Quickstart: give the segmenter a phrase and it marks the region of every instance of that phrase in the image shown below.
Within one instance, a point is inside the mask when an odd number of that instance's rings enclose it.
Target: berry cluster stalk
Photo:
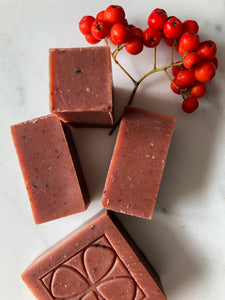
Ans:
[[[156,46],[154,49],[154,62],[153,69],[148,72],[144,75],[138,80],[135,80],[129,73],[120,63],[117,59],[117,56],[120,51],[124,48],[124,45],[122,46],[117,45],[117,48],[112,52],[110,51],[111,56],[113,60],[121,69],[130,79],[133,82],[134,86],[129,98],[127,105],[132,105],[137,89],[144,79],[157,72],[163,71],[170,80],[175,86],[176,88],[180,90],[182,96],[184,99],[183,92],[175,83],[174,83],[167,70],[175,66],[181,66],[183,62],[174,63],[173,58],[175,43],[174,44],[171,50],[171,59],[170,64],[167,65],[162,67],[157,67],[156,64],[157,60],[156,59]],[[109,133],[109,135],[111,135],[120,123],[122,118],[122,115],[115,124]],[[108,47],[108,41],[106,37],[105,42]]]

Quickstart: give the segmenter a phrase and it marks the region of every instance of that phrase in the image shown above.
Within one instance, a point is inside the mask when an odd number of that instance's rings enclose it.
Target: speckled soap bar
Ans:
[[[153,213],[158,192],[173,132],[175,126],[176,118],[168,115],[128,106],[126,106],[124,112],[112,158],[105,185],[102,201],[102,206],[108,209],[135,216],[151,219]]]
[[[69,126],[62,123],[58,118],[53,115],[49,115],[11,126],[11,132],[19,160],[30,201],[35,223],[37,224],[52,220],[85,210],[88,199],[88,195],[85,183],[79,161],[70,131]]]
[[[34,260],[22,274],[22,278],[31,290],[38,300],[68,299],[75,300],[166,300],[160,279],[153,268],[118,222],[114,215],[103,211],[90,220],[81,228],[76,230]]]
[[[112,73],[111,66],[110,50],[109,47],[103,46],[98,47],[74,48],[58,48],[49,50],[49,64],[50,86],[50,111],[64,121],[78,126],[97,127],[111,127],[113,123]]]

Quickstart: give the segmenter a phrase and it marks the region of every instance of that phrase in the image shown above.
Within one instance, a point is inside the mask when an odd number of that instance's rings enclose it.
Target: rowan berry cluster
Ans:
[[[198,108],[199,104],[198,98],[200,98],[205,95],[206,91],[205,83],[211,80],[215,75],[216,70],[218,66],[218,61],[216,57],[217,47],[213,41],[209,40],[201,42],[198,34],[199,27],[196,21],[192,20],[187,20],[183,23],[176,21],[175,26],[182,24],[180,34],[176,37],[168,36],[167,32],[168,26],[166,29],[165,27],[168,21],[164,24],[163,30],[166,44],[175,48],[182,58],[181,64],[172,67],[172,73],[174,77],[171,83],[171,87],[172,91],[178,94],[182,94],[183,98],[182,108],[186,113],[191,113]],[[184,97],[184,93],[191,93],[187,98]]]
[[[210,81],[215,75],[218,64],[216,56],[217,48],[215,43],[211,40],[200,42],[200,38],[198,34],[199,27],[197,22],[193,20],[187,20],[183,22],[174,16],[168,17],[165,10],[157,8],[152,11],[148,18],[148,26],[144,31],[140,28],[128,23],[124,10],[121,6],[115,5],[111,5],[103,11],[100,11],[96,17],[90,16],[84,16],[79,23],[79,29],[89,43],[95,44],[104,39],[107,45],[109,41],[116,46],[116,50],[110,53],[113,59],[129,77],[134,82],[134,89],[129,100],[128,104],[131,104],[137,88],[144,79],[153,73],[163,70],[171,81],[171,89],[176,93],[181,95],[183,99],[182,108],[184,112],[191,113],[198,108],[199,104],[198,98],[201,98],[206,92],[205,82]],[[142,52],[144,46],[155,50],[154,60],[154,68],[137,81],[121,66],[117,59],[117,55],[124,47],[129,54],[136,55]],[[167,45],[171,47],[171,62],[167,66],[156,68],[156,48],[163,39]],[[175,49],[183,59],[174,63],[173,58]],[[173,79],[167,70],[172,69]]]

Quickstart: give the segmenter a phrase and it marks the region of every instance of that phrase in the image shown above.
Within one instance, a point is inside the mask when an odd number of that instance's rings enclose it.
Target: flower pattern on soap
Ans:
[[[105,236],[104,236],[99,239],[72,257],[68,259],[65,258],[65,262],[43,277],[41,280],[51,296],[55,300],[137,300],[141,300],[145,299],[145,295],[122,262],[110,244]]]

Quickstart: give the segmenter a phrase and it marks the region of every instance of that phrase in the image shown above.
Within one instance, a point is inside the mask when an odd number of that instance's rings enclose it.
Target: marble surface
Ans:
[[[175,15],[183,20],[193,18],[199,21],[201,39],[213,39],[218,45],[219,66],[216,77],[208,86],[207,94],[201,101],[200,109],[191,115],[184,114],[180,107],[181,99],[170,91],[168,79],[162,74],[157,74],[147,79],[140,87],[133,105],[177,116],[177,122],[152,222],[119,214],[121,221],[160,275],[169,300],[225,300],[225,105],[224,42],[225,30],[225,0],[156,1],[134,0],[126,4],[123,0],[116,3],[124,5],[129,22],[145,29],[148,15],[156,7],[162,7],[171,15]],[[1,132],[0,163],[0,198],[1,202],[0,219],[1,244],[0,249],[0,300],[30,300],[34,298],[20,277],[21,272],[35,257],[81,224],[100,210],[100,199],[116,136],[109,137],[107,129],[75,129],[74,135],[92,200],[88,210],[82,213],[36,226],[33,221],[28,198],[12,141],[9,126],[48,113],[48,49],[56,47],[72,47],[87,46],[78,29],[77,23],[83,15],[94,14],[110,5],[109,1],[71,1],[41,0],[37,1],[23,0],[0,0],[0,7],[0,128]],[[129,70],[137,78],[152,67],[152,50],[147,49],[138,57],[132,57],[123,52],[118,58]],[[127,100],[133,85],[113,63],[113,73],[115,89],[116,117],[120,115],[123,105]],[[158,64],[163,65],[169,61],[169,49],[162,45],[158,52]]]

